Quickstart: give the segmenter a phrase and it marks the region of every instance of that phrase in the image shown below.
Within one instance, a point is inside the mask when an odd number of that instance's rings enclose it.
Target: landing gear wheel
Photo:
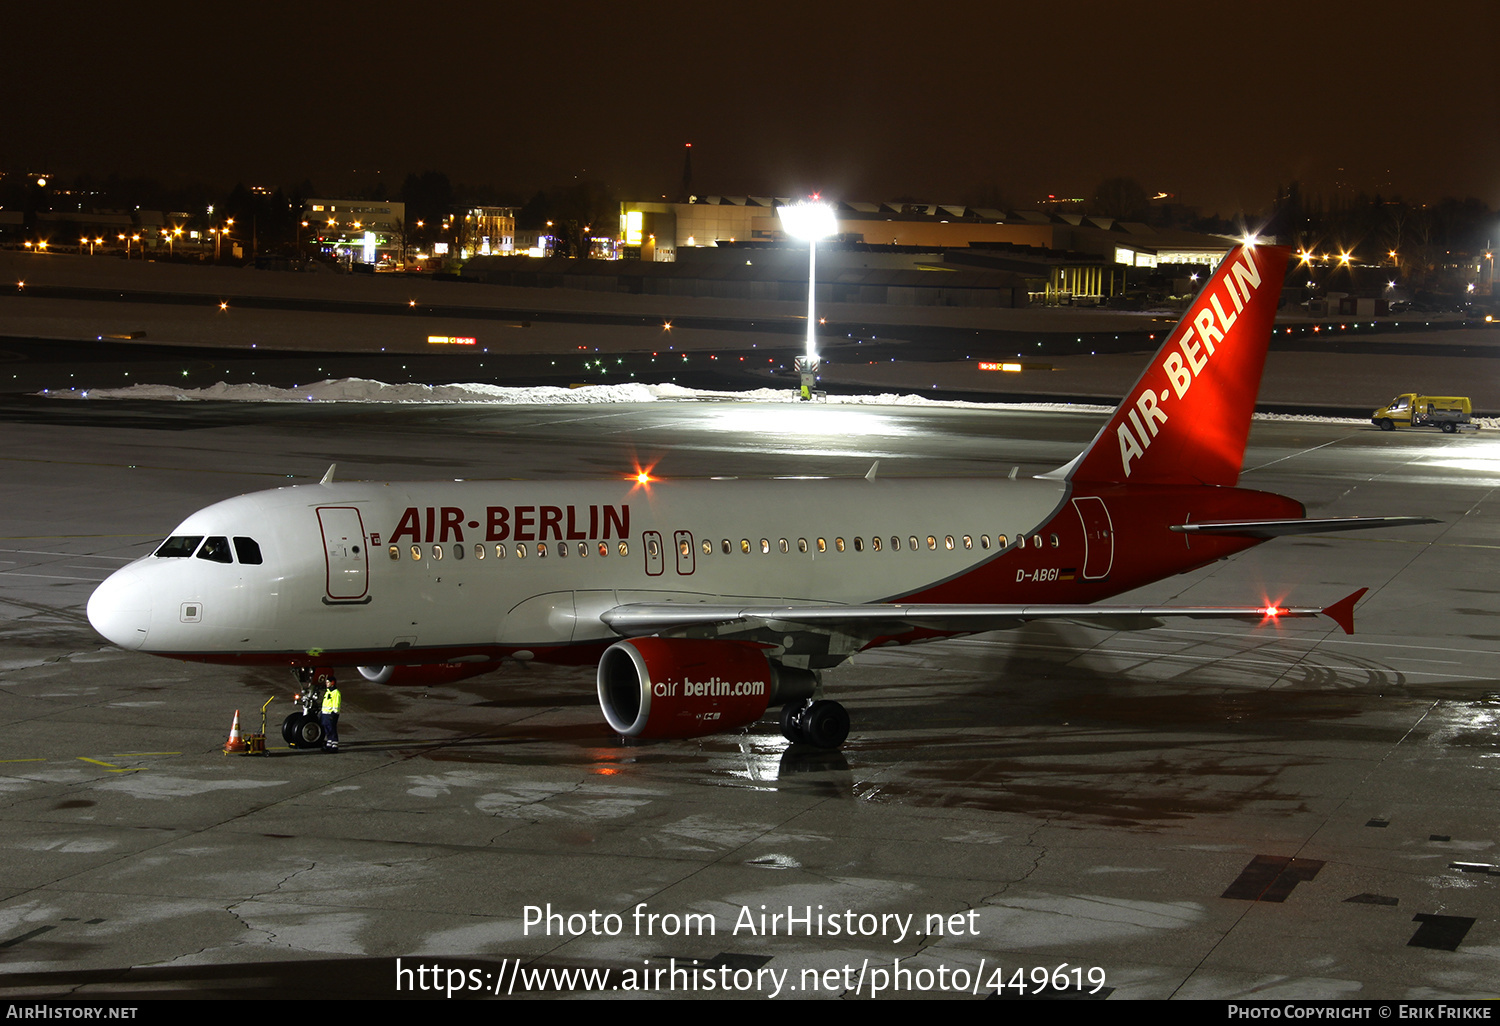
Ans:
[[[324,733],[320,719],[316,716],[298,712],[290,715],[282,722],[282,735],[288,745],[294,748],[318,748],[322,746]]]
[[[1379,428],[1383,431],[1393,431],[1395,426],[1392,420],[1388,418],[1382,418],[1379,422]]]
[[[319,716],[309,714],[305,716],[298,730],[299,743],[298,747],[311,748],[322,748],[324,741],[324,730]]]
[[[801,717],[801,730],[808,744],[825,749],[835,749],[841,746],[847,738],[850,727],[850,720],[847,712],[839,702],[821,700],[813,703]]]

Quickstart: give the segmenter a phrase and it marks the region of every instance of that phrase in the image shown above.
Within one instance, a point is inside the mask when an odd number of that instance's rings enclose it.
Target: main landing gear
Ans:
[[[783,735],[794,744],[805,744],[824,749],[835,749],[841,746],[847,738],[850,727],[850,720],[847,712],[840,703],[829,700],[791,702],[783,707],[780,719]]]
[[[304,687],[292,699],[300,708],[285,718],[281,728],[284,741],[292,748],[321,749],[324,744],[324,731],[321,718],[322,689],[328,681],[333,679],[333,671],[329,669],[309,670],[304,668],[297,671],[299,681]]]

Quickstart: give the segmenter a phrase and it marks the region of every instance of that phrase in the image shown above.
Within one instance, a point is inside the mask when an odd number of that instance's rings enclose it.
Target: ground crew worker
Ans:
[[[341,695],[336,680],[329,678],[324,689],[320,713],[320,717],[324,733],[324,752],[336,754],[339,750],[337,726],[341,703]]]

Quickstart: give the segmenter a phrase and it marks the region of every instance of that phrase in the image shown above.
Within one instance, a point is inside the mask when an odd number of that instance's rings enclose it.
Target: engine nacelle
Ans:
[[[620,641],[607,649],[598,666],[597,682],[600,705],[611,728],[624,736],[643,738],[682,738],[703,736],[744,726],[760,718],[778,692],[778,673],[759,646],[739,642],[645,637]],[[813,680],[808,673],[793,690],[810,692]]]
[[[494,662],[454,663],[416,665],[358,666],[358,671],[363,678],[371,682],[396,686],[440,686],[493,671],[498,664]]]

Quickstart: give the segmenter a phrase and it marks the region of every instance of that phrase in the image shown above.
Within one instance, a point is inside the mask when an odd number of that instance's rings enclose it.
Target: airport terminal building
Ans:
[[[857,272],[1002,273],[1023,279],[1026,298],[1019,302],[1013,286],[1010,296],[968,294],[974,303],[955,298],[965,294],[957,278],[942,297],[923,289],[923,297],[940,305],[1024,305],[1028,302],[1099,304],[1121,295],[1142,276],[1126,273],[1139,267],[1151,272],[1214,266],[1234,242],[1224,237],[1076,213],[1035,210],[1014,212],[952,204],[846,201],[832,204],[838,223],[838,235],[820,246],[820,262],[850,286]],[[621,255],[648,263],[683,263],[693,265],[748,266],[775,259],[773,253],[806,247],[786,240],[776,211],[788,197],[694,196],[687,202],[623,202],[620,221]],[[870,286],[895,284],[889,281],[861,283]]]

